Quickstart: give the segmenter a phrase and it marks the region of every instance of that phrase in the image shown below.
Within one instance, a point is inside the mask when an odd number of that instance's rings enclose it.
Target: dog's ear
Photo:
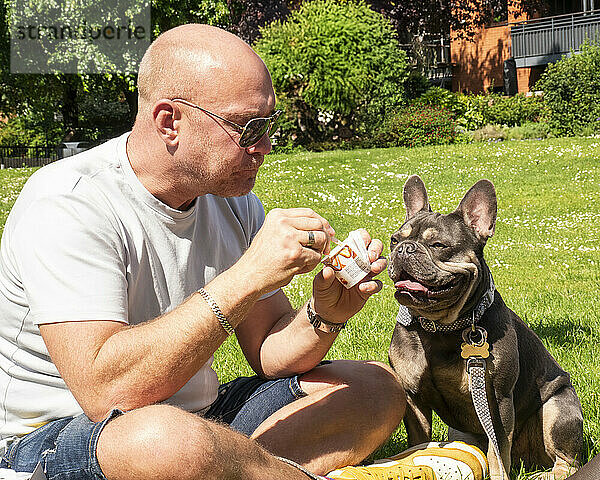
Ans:
[[[417,213],[421,211],[431,211],[425,186],[419,175],[413,175],[409,177],[404,186],[403,193],[403,197],[406,209],[406,215],[405,222],[411,218]]]
[[[497,200],[494,185],[488,180],[480,180],[467,192],[461,201],[456,211],[462,216],[466,224],[474,229],[479,239],[485,244],[488,238],[494,235],[497,212]]]

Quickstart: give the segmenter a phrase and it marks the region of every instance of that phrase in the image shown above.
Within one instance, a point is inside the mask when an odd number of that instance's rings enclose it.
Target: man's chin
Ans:
[[[237,197],[244,196],[251,192],[255,184],[256,180],[256,176],[252,176],[251,178],[247,178],[234,183],[233,182],[223,186],[212,193],[217,196],[228,198],[229,197]]]

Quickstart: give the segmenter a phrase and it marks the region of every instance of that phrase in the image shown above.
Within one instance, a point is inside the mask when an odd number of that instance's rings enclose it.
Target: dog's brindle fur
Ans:
[[[553,469],[540,478],[563,479],[579,466],[583,449],[583,419],[580,403],[568,375],[551,356],[535,333],[507,306],[496,290],[493,303],[477,324],[487,330],[491,356],[487,359],[486,389],[495,431],[504,465],[508,473],[512,462],[523,460],[526,469],[536,466]],[[393,235],[388,273],[397,286],[396,299],[415,316],[422,316],[442,324],[448,324],[470,312],[489,287],[489,270],[483,257],[483,247],[494,231],[497,207],[494,186],[485,179],[474,185],[465,196],[456,211],[448,215],[431,212],[424,184],[418,176],[411,176],[404,187],[404,199],[407,210],[406,223]],[[432,409],[449,425],[449,439],[468,441],[487,451],[491,479],[504,480],[495,454],[476,415],[469,391],[465,360],[460,357],[462,339],[461,330],[451,333],[427,333],[417,321],[408,327],[396,324],[389,352],[390,363],[399,376],[407,393],[408,405],[404,421],[411,446],[431,439]],[[424,293],[420,283],[430,294]]]

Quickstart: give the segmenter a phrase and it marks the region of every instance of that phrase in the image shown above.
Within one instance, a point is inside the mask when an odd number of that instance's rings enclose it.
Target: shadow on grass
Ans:
[[[563,346],[581,344],[582,342],[599,341],[600,332],[591,326],[585,324],[585,319],[576,319],[562,318],[552,323],[544,322],[539,322],[536,324],[528,324],[540,338],[556,346]]]

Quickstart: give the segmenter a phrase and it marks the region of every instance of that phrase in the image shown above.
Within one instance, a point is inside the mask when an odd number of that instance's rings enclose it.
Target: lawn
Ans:
[[[479,179],[488,178],[495,184],[498,197],[498,218],[495,236],[488,241],[486,256],[498,288],[507,304],[533,328],[563,368],[570,372],[584,410],[587,453],[592,455],[600,452],[600,371],[596,363],[600,357],[600,269],[600,139],[580,138],[462,145],[413,149],[385,149],[269,155],[261,169],[255,190],[267,208],[309,206],[327,218],[342,238],[351,230],[363,227],[385,242],[384,255],[389,253],[388,239],[405,218],[401,189],[409,174],[417,173],[425,180],[433,209],[447,213],[454,209],[468,188]],[[397,309],[390,280],[383,274],[384,287],[351,322],[338,338],[327,358],[375,359],[385,361]],[[11,205],[31,170],[0,170],[0,225],[3,225]],[[218,371],[222,380],[250,373],[233,338],[217,352]],[[294,304],[299,307],[310,295],[311,274],[296,278],[285,290]],[[375,454],[379,457],[402,450],[407,445],[403,429],[399,429],[385,446]],[[443,438],[444,426],[437,420],[434,433],[437,440]],[[513,477],[521,479],[528,475],[515,471]]]

